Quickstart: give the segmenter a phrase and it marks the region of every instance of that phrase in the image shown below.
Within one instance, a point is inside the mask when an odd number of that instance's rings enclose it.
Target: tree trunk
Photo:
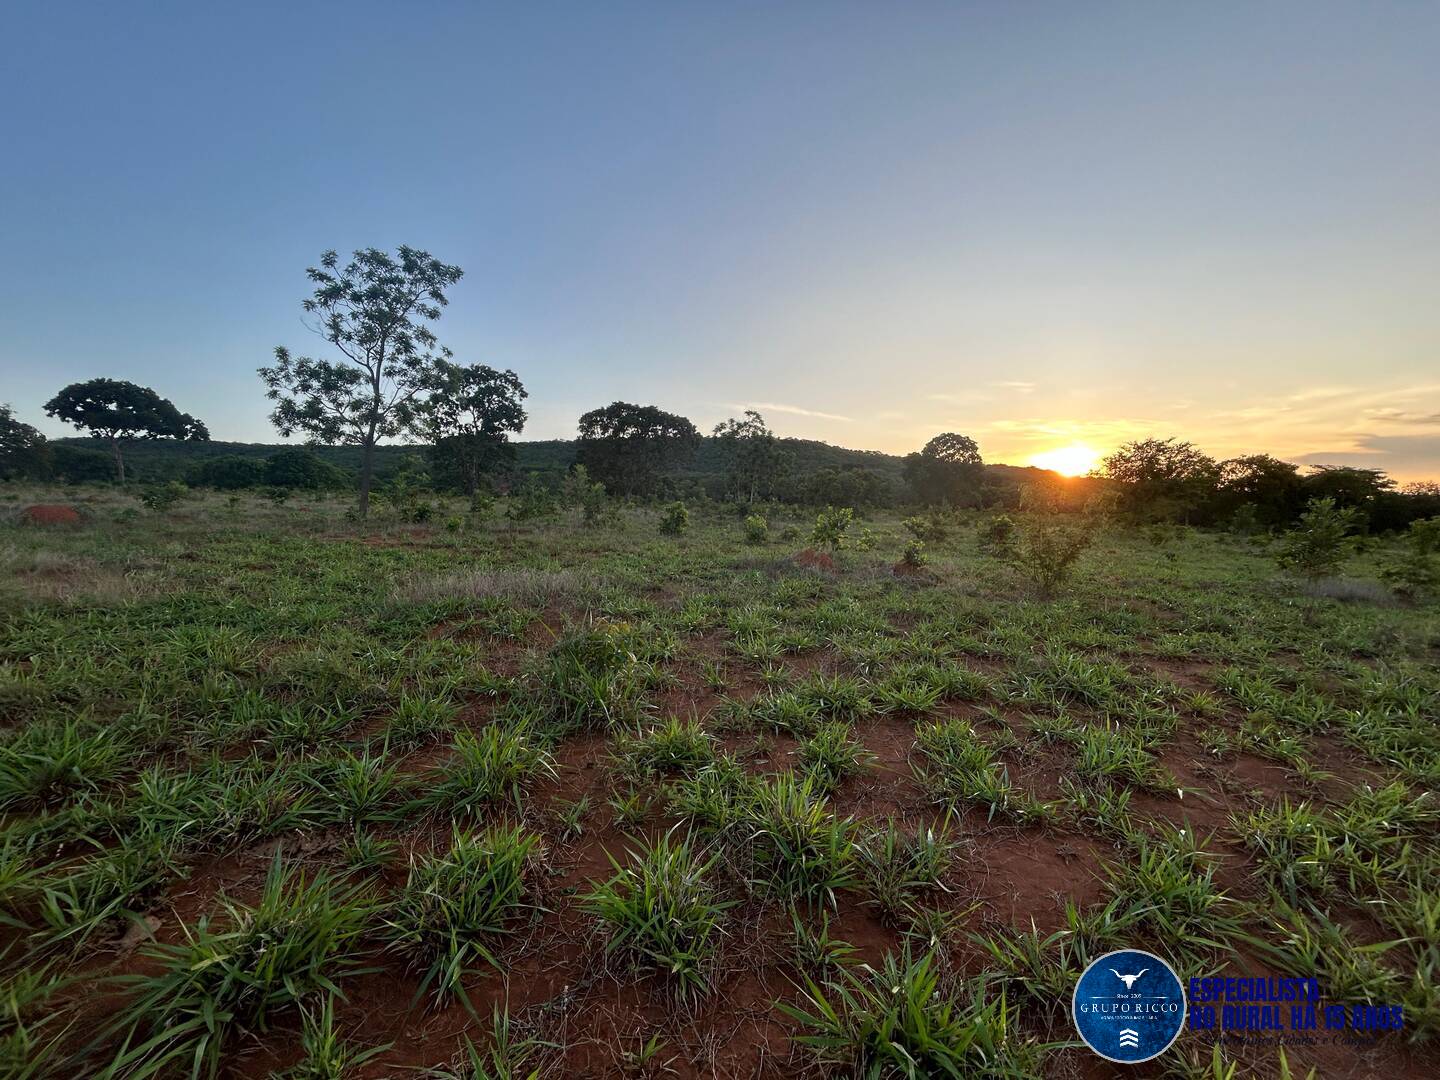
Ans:
[[[363,446],[360,479],[358,512],[362,520],[367,518],[368,514],[372,481],[374,440],[373,435],[366,440]]]
[[[111,437],[113,452],[117,470],[118,484],[123,485],[125,481],[125,471],[121,447],[118,438]]]

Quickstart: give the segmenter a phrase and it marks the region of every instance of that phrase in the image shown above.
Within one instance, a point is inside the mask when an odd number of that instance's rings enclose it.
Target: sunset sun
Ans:
[[[1085,444],[1077,443],[1041,452],[1031,456],[1030,464],[1043,469],[1052,470],[1066,476],[1079,476],[1087,473],[1099,463],[1102,454]]]

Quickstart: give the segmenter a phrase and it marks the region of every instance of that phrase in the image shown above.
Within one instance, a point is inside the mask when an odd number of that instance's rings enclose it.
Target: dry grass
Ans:
[[[1392,606],[1396,601],[1390,590],[1378,581],[1350,578],[1324,578],[1301,584],[1300,591],[1312,599],[1328,599],[1346,603],[1366,603]]]
[[[571,571],[545,571],[518,567],[513,569],[464,571],[421,577],[400,585],[391,593],[394,602],[421,604],[458,599],[501,599],[542,606],[556,603],[574,601],[597,590],[597,583],[587,576]]]
[[[156,562],[128,559],[112,564],[104,563],[94,557],[50,550],[25,551],[13,545],[0,546],[0,590],[30,601],[69,601],[80,600],[97,603],[119,603],[156,595],[163,591],[168,577]]]

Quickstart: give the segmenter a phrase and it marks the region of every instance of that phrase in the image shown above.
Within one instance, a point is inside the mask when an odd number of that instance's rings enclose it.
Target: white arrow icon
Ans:
[[[1121,1048],[1138,1048],[1139,1042],[1139,1033],[1134,1029],[1125,1028],[1119,1034],[1118,1041]]]

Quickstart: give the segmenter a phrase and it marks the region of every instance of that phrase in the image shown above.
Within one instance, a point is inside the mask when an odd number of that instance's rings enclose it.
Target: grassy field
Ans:
[[[1287,1050],[1294,1076],[1440,1076],[1440,739],[1440,625],[1435,610],[1396,604],[1364,585],[1301,589],[1253,542],[1215,534],[1102,531],[1070,586],[1049,600],[978,546],[971,520],[959,520],[920,572],[895,573],[907,537],[895,516],[858,521],[832,569],[797,563],[815,517],[792,509],[753,545],[737,517],[697,510],[685,535],[661,535],[658,510],[634,509],[601,526],[468,519],[457,504],[431,525],[347,524],[344,502],[193,498],[163,517],[97,493],[81,527],[3,527],[0,587],[0,1076],[388,1076],[416,1068],[465,1077],[905,1075],[999,1077],[1111,1075],[1105,1063],[1074,1043],[1069,994],[1088,959],[1129,945],[1166,955],[1181,973],[1315,976],[1332,1003],[1405,1005],[1406,1029],[1362,1046],[1322,1045]],[[1229,1045],[1221,1055],[1189,1033],[1135,1076],[1280,1075],[1273,1047]],[[58,497],[11,489],[11,507]],[[1363,580],[1380,555],[1370,551],[1348,570]]]

